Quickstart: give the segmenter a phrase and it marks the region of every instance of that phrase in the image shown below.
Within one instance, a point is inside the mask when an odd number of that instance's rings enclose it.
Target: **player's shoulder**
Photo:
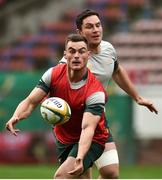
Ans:
[[[63,56],[59,62],[59,64],[66,64],[67,62],[67,61],[64,56]]]
[[[66,68],[66,64],[58,64],[52,68],[53,71],[65,69]]]
[[[103,49],[109,49],[115,51],[115,49],[113,45],[109,42],[104,40],[102,40],[100,46],[101,44],[101,49],[105,50]]]
[[[88,69],[88,74],[90,86],[88,87],[91,89],[97,89],[95,90],[99,89],[104,91],[104,88],[102,84],[92,72]]]
[[[96,77],[93,73],[90,72],[90,70],[88,70],[89,72],[87,73],[89,73],[88,77],[89,75],[89,80],[88,80],[89,82],[87,88],[88,86],[87,97],[91,97],[95,98],[94,97],[98,99],[98,97],[101,101],[101,95],[100,97],[101,93],[103,98],[104,98],[104,101],[107,97],[106,91],[105,90],[102,84]]]
[[[64,64],[58,64],[52,68],[52,74],[62,74],[65,70],[66,72],[66,66],[68,65]]]

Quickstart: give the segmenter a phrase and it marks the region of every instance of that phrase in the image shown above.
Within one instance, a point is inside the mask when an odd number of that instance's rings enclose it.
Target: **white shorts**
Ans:
[[[103,152],[103,153],[95,162],[96,165],[98,169],[99,169],[105,166],[115,164],[119,164],[119,160],[117,150],[115,149],[111,149],[111,150]]]

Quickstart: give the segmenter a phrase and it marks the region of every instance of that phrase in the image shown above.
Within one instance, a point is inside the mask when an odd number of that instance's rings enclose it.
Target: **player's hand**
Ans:
[[[15,129],[14,126],[18,121],[19,119],[16,117],[12,117],[6,124],[6,129],[12,133],[13,135],[17,136],[17,132],[21,131],[19,129]]]
[[[74,166],[74,169],[73,170],[68,172],[69,174],[73,175],[78,176],[82,174],[84,169],[83,164],[83,160],[79,158],[76,158]]]
[[[154,113],[158,114],[158,111],[155,107],[152,101],[149,100],[142,97],[140,97],[137,101],[138,104],[141,105],[145,106],[152,112],[156,112]]]

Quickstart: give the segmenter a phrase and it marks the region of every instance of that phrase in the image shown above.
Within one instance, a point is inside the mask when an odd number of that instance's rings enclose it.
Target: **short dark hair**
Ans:
[[[81,30],[81,25],[82,27],[83,21],[84,19],[90,16],[95,15],[99,18],[100,18],[99,14],[95,11],[88,9],[85,10],[79,14],[77,16],[75,21],[76,23],[77,29]]]
[[[88,48],[88,43],[87,39],[79,34],[69,34],[66,39],[65,44],[65,49],[66,47],[68,42],[70,41],[74,42],[78,42],[82,41],[86,43]]]

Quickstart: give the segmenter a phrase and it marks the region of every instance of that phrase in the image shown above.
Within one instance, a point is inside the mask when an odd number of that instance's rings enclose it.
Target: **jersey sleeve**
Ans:
[[[112,44],[109,43],[110,46],[112,50],[111,49],[112,54],[112,58],[114,61],[114,70],[115,72],[118,68],[119,62],[118,60],[116,51]]]
[[[67,59],[66,61],[65,57],[61,57],[63,58],[59,61],[59,64],[63,64],[67,63]]]
[[[50,90],[50,88],[52,73],[52,69],[54,68],[51,68],[47,70],[43,75],[39,81],[36,87],[40,88],[46,92],[47,94]]]
[[[101,116],[103,111],[104,111],[105,103],[105,93],[101,91],[99,91],[92,94],[92,95],[88,97],[86,101],[86,105],[85,112],[91,112],[92,114]]]
[[[119,62],[117,56],[116,50],[113,48],[113,53],[114,67],[114,73],[118,68]]]

